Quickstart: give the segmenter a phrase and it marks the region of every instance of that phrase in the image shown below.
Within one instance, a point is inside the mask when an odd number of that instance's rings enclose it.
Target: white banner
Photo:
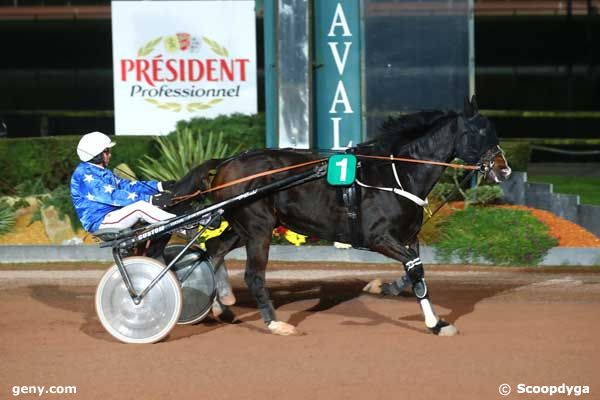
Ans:
[[[112,1],[113,62],[115,113],[115,133],[123,135],[161,135],[174,131],[177,121],[200,117],[213,117],[235,113],[252,114],[257,113],[256,53],[254,0],[237,1]]]

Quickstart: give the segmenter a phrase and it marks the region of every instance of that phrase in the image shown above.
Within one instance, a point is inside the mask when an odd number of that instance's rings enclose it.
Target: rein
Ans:
[[[219,190],[261,177],[270,175],[320,163],[327,161],[326,157],[321,159],[313,160],[302,163],[275,169],[265,171],[241,178],[204,190],[199,190],[191,194],[173,197],[173,205],[201,195]],[[397,161],[435,165],[459,169],[480,170],[481,166],[454,164],[442,162],[426,160],[420,160],[408,158],[394,157],[374,156],[355,154],[356,158],[373,159],[391,161]]]
[[[328,159],[320,159],[316,160],[313,160],[306,162],[285,167],[265,171],[231,181],[205,190],[199,190],[191,194],[174,197],[173,200],[175,204],[197,196],[219,190],[238,184],[257,178],[291,170],[302,167],[315,164],[321,163],[326,161]]]
[[[356,154],[355,156],[358,158],[374,159],[390,161],[401,161],[406,162],[426,164],[442,166],[458,169],[479,170],[481,167],[477,165],[464,165],[441,162],[426,160],[420,160],[408,158],[395,157],[383,156],[373,156]]]

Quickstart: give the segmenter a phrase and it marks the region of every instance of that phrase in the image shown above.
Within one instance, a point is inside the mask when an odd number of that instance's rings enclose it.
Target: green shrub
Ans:
[[[468,173],[467,170],[460,168],[446,168],[439,181],[433,188],[429,196],[435,201],[458,201],[463,200],[466,196],[465,188],[469,185],[467,182],[463,182],[464,179]],[[458,159],[454,159],[451,164],[464,165],[464,161]]]
[[[9,187],[13,187],[25,181],[32,181],[40,177],[45,187],[55,187],[62,182],[66,181],[76,163],[77,156],[75,150],[78,138],[71,138],[48,137],[44,138],[8,139],[0,140],[0,167],[3,172],[3,178]]]
[[[112,136],[112,140],[116,142],[116,146],[112,148],[110,164],[110,168],[112,168],[123,163],[132,167],[134,174],[138,174],[141,172],[136,166],[141,158],[146,156],[151,157],[157,157],[159,154],[159,150],[156,146],[155,141],[155,136]]]
[[[266,131],[264,114],[260,113],[255,115],[233,114],[229,116],[219,116],[213,119],[201,118],[195,118],[188,121],[179,121],[177,124],[177,130],[188,128],[195,132],[223,132],[223,140],[231,149],[240,146],[240,150],[260,149],[265,147],[265,133]]]
[[[5,234],[11,231],[14,226],[16,218],[14,209],[4,200],[0,200],[0,236]]]
[[[71,175],[76,166],[80,162],[76,153],[76,149],[80,136],[53,136],[47,137],[4,139],[0,140],[0,169],[3,173],[0,182],[0,193],[7,194],[14,194],[14,188],[18,185],[28,181],[40,180],[43,187],[53,190],[61,185],[68,184]],[[152,136],[120,136],[112,139],[117,143],[110,163],[114,165],[125,162],[131,165],[144,155],[158,155],[157,151],[152,144]]]
[[[159,158],[155,158],[146,156],[139,164],[139,168],[145,178],[160,181],[179,180],[194,167],[209,159],[217,158],[224,158],[238,151],[240,146],[235,147],[233,151],[229,150],[229,146],[223,143],[222,134],[214,134],[210,133],[204,134],[200,131],[193,131],[189,128],[181,128],[165,137],[157,137],[156,142],[160,152]]]
[[[505,153],[505,156],[512,170],[526,172],[527,170],[531,155],[531,146],[529,142],[521,141],[510,141],[502,141],[500,144]]]
[[[501,187],[497,185],[482,185],[467,190],[465,199],[466,203],[471,204],[485,205],[500,202],[503,197],[503,192]]]
[[[495,264],[502,265],[537,265],[547,253],[549,249],[557,245],[557,241],[549,235],[547,227],[529,213],[525,211],[486,207],[471,207],[453,214],[439,226],[442,231],[441,239],[433,244],[436,249],[437,254],[447,261],[454,255],[459,257],[462,262],[467,262],[480,256]]]
[[[438,202],[447,201],[460,200],[461,198],[458,193],[455,193],[456,186],[452,183],[444,183],[440,182],[435,185],[429,195],[432,200]]]
[[[45,187],[41,177],[31,180],[27,180],[22,182],[15,186],[15,190],[18,196],[22,198],[29,196],[41,195],[47,193],[48,189]]]

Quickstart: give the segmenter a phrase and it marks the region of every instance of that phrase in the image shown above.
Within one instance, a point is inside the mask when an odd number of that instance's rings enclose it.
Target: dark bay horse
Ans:
[[[424,278],[424,269],[418,253],[417,235],[423,223],[423,208],[420,199],[425,199],[444,171],[445,166],[370,159],[363,156],[389,156],[444,162],[459,158],[471,165],[478,164],[489,181],[497,182],[507,179],[511,171],[500,147],[496,133],[489,120],[479,113],[474,102],[466,102],[464,113],[428,111],[397,118],[390,118],[382,127],[382,135],[352,149],[360,162],[356,177],[363,185],[355,188],[358,205],[354,211],[358,217],[351,221],[342,199],[343,189],[331,186],[322,178],[250,201],[242,206],[227,209],[224,215],[231,228],[222,235],[207,242],[207,249],[215,265],[221,264],[226,254],[234,248],[245,246],[248,255],[244,279],[259,308],[262,317],[270,330],[275,334],[286,335],[295,333],[295,327],[278,320],[265,285],[265,273],[273,228],[281,225],[301,234],[314,236],[331,241],[356,243],[356,230],[358,226],[361,247],[402,262],[424,316],[426,326],[437,335],[454,335],[457,331],[455,327],[438,318],[433,310]],[[261,172],[299,164],[321,157],[304,151],[266,149],[240,154],[224,161],[213,160],[191,171],[175,188],[175,193],[189,193],[196,189],[214,187]],[[257,178],[210,193],[211,201],[217,202],[311,168],[306,167]],[[216,174],[209,184],[207,178],[207,171],[214,168]],[[398,189],[395,193],[384,189]]]

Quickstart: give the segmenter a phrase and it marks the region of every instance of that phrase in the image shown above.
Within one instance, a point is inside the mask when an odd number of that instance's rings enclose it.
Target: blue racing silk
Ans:
[[[151,195],[158,193],[158,181],[132,181],[118,177],[112,171],[88,162],[81,162],[76,168],[71,178],[70,188],[72,203],[85,230],[89,232],[94,232],[98,229],[105,217],[110,212],[141,200],[150,201]]]

